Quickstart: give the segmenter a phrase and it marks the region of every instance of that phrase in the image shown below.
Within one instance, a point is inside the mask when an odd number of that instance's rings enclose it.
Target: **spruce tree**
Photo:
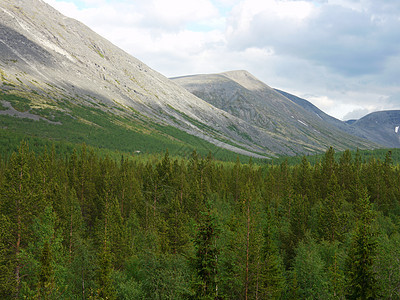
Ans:
[[[116,299],[115,285],[111,277],[112,269],[112,259],[110,251],[106,240],[103,245],[102,250],[99,255],[99,268],[97,273],[98,295],[101,299],[107,299],[111,300]]]
[[[13,239],[11,229],[12,223],[8,217],[0,213],[0,298],[5,299],[14,293],[15,285],[13,278],[14,265],[13,254],[13,249],[9,246],[10,241]]]
[[[350,151],[346,150],[342,155],[339,160],[338,170],[337,174],[338,180],[339,185],[345,190],[347,191],[354,183],[356,174],[354,169],[352,155]]]
[[[38,285],[38,292],[37,294],[40,299],[53,299],[56,286],[55,288],[54,276],[54,272],[52,264],[52,253],[50,245],[48,241],[46,241],[43,246],[43,247],[40,259],[40,269]]]
[[[10,240],[6,241],[7,245],[12,245],[12,252],[9,257],[10,261],[10,266],[13,270],[14,281],[13,285],[16,299],[20,296],[23,276],[23,260],[21,254],[23,250],[28,244],[32,237],[31,230],[32,217],[43,207],[43,197],[35,167],[36,160],[32,152],[30,152],[27,144],[23,142],[20,147],[17,153],[13,153],[5,173],[5,183],[0,192],[0,198],[1,212],[9,219]]]
[[[330,179],[328,183],[327,192],[327,197],[321,201],[322,205],[320,206],[319,223],[319,236],[323,239],[333,242],[336,240],[341,240],[343,234],[347,227],[347,216],[343,210],[344,202],[344,198],[343,193],[337,181],[336,175],[334,173]]]
[[[357,211],[359,215],[359,219],[357,223],[356,231],[353,237],[347,260],[346,272],[348,285],[347,296],[348,299],[360,299],[364,300],[369,299],[377,299],[379,295],[375,271],[374,271],[373,267],[377,244],[376,243],[372,229],[372,224],[374,220],[374,212],[368,196],[366,190],[365,190],[362,197],[357,201]]]
[[[188,217],[183,211],[181,203],[179,200],[179,196],[174,196],[170,201],[168,209],[169,210],[167,219],[168,227],[167,225],[169,245],[171,253],[175,254],[179,254],[184,253],[188,246],[189,238],[187,231],[187,225]]]
[[[270,210],[268,210],[266,220],[266,224],[264,230],[264,243],[262,249],[262,269],[261,273],[260,296],[261,299],[279,299],[284,289],[285,280],[284,275],[283,263],[274,239],[274,235],[275,227],[273,215]]]
[[[308,201],[312,204],[314,203],[315,197],[315,191],[314,182],[312,176],[312,170],[310,164],[305,156],[303,156],[302,159],[301,164],[297,167],[296,178],[292,181],[294,181],[295,192],[305,198],[307,197]]]
[[[319,180],[319,184],[320,196],[325,199],[328,193],[328,186],[332,176],[336,172],[337,168],[337,164],[334,157],[335,153],[334,149],[331,146],[326,152],[323,158],[322,163],[321,171]]]
[[[193,262],[197,275],[197,280],[195,283],[195,289],[196,297],[202,299],[216,299],[218,296],[218,261],[219,249],[217,245],[217,240],[219,229],[215,213],[211,208],[211,204],[207,202],[207,207],[206,211],[202,213],[202,217],[198,227],[196,237],[194,241],[195,249],[195,257]]]

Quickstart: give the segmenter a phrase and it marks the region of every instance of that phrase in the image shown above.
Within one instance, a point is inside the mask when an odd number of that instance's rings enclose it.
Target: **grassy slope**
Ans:
[[[163,153],[168,148],[170,155],[188,157],[194,149],[202,155],[207,155],[210,151],[218,160],[235,161],[238,156],[242,162],[248,162],[249,158],[218,147],[201,139],[186,133],[171,126],[163,126],[142,118],[136,118],[113,114],[104,111],[104,107],[96,103],[92,107],[84,106],[71,101],[58,102],[42,100],[40,106],[34,98],[38,97],[34,94],[31,100],[26,97],[0,91],[0,99],[8,102],[18,111],[34,114],[55,122],[61,122],[62,125],[53,124],[43,120],[36,121],[26,118],[17,118],[6,115],[0,115],[0,155],[7,155],[17,150],[22,140],[27,140],[32,150],[39,153],[54,146],[57,153],[64,154],[71,153],[76,146],[85,143],[98,153],[106,154],[116,157],[121,154],[132,155],[137,155],[136,151],[140,151],[140,155],[146,154]],[[372,157],[383,160],[388,150],[392,151],[392,158],[395,163],[400,163],[400,149],[360,150],[361,157],[366,161]],[[252,160],[258,163],[271,163],[278,164],[286,160],[291,164],[298,164],[301,160],[301,156],[291,157],[284,156],[271,160]],[[307,157],[310,162],[314,163],[322,158],[322,154]],[[0,102],[0,110],[7,110],[7,107]],[[341,152],[337,152],[335,156],[340,157]],[[354,158],[355,151],[352,152]]]
[[[38,121],[26,118],[18,118],[6,115],[0,115],[0,153],[6,155],[16,150],[22,140],[28,140],[33,150],[38,152],[42,151],[45,147],[49,148],[53,143],[58,153],[70,153],[75,146],[83,143],[105,153],[122,153],[133,154],[140,150],[140,154],[153,153],[160,153],[168,149],[171,154],[186,157],[196,149],[201,155],[207,155],[210,151],[216,159],[232,161],[239,157],[243,162],[247,162],[249,158],[218,147],[201,139],[186,133],[171,126],[165,126],[152,122],[144,117],[134,117],[126,115],[117,115],[106,112],[104,107],[94,103],[92,107],[80,105],[75,101],[60,101],[55,105],[54,101],[42,99],[38,102],[35,95],[31,98],[24,96],[12,94],[0,91],[0,99],[9,102],[15,110],[40,116],[49,120],[62,123],[62,125],[51,123],[44,120]],[[2,105],[0,110],[7,110],[6,106]]]

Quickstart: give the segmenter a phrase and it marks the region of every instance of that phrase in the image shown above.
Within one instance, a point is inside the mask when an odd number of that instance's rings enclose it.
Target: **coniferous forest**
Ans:
[[[366,161],[348,151],[343,152],[337,160],[331,147],[320,160],[312,164],[304,156],[300,164],[290,165],[285,161],[277,165],[265,165],[219,162],[210,155],[204,157],[193,152],[189,159],[169,157],[168,150],[163,156],[123,157],[117,160],[99,155],[83,146],[69,155],[58,155],[50,149],[42,154],[33,154],[26,143],[22,143],[18,151],[0,162],[0,299],[400,299],[400,167],[392,163],[390,151],[383,160],[372,158]]]

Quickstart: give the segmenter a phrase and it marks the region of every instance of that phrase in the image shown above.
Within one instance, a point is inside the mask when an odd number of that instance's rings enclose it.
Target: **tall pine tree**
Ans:
[[[217,239],[219,232],[219,227],[215,213],[212,209],[210,203],[207,203],[207,209],[202,214],[201,220],[198,226],[198,229],[196,237],[194,241],[196,251],[193,263],[197,274],[197,280],[195,283],[195,289],[196,297],[202,299],[216,299],[218,296],[218,261],[219,249],[217,245]]]
[[[366,190],[365,190],[362,197],[358,199],[357,206],[359,217],[356,229],[348,255],[346,272],[348,285],[347,298],[350,299],[377,299],[379,295],[375,272],[373,268],[374,260],[376,252],[376,243],[372,229],[372,224],[374,220],[374,212]]]

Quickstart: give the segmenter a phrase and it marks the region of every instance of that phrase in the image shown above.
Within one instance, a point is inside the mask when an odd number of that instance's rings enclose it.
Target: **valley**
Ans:
[[[307,100],[269,86],[244,69],[168,78],[113,44],[80,22],[64,16],[42,0],[0,0],[0,299],[327,299],[400,299],[400,110],[379,111],[350,122],[341,121],[325,113]]]

